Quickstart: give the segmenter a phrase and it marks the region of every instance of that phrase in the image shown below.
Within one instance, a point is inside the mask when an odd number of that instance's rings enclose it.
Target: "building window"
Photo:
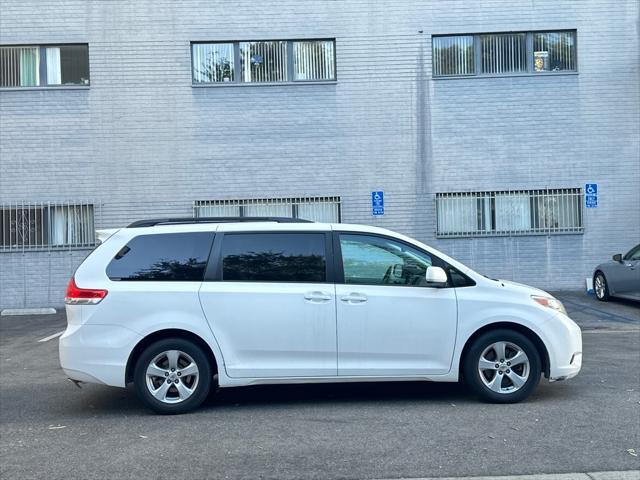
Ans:
[[[294,81],[325,80],[335,80],[335,42],[332,40],[322,40],[318,41],[293,41]]]
[[[549,234],[583,233],[582,198],[582,189],[576,188],[568,189],[534,190],[495,192],[443,193],[436,194],[437,221],[437,236],[442,237]]]
[[[218,43],[214,44],[192,44],[193,83],[208,83],[231,82],[235,82],[234,45],[229,43]]]
[[[432,36],[433,70],[433,77],[532,74],[530,73],[577,72],[576,49],[576,30],[569,31],[501,33]]]
[[[0,251],[31,249],[82,248],[95,246],[94,211],[94,205],[85,203],[68,204],[40,203],[0,204]]]
[[[291,217],[325,223],[339,223],[341,218],[340,211],[340,197],[303,197],[298,198],[256,199],[234,200],[211,200],[194,202],[194,217]]]
[[[192,43],[192,80],[194,85],[234,83],[235,84],[252,84],[323,81],[332,81],[336,80],[335,65],[335,40],[281,40],[199,43]]]
[[[469,35],[463,35],[459,36],[443,36],[433,37],[433,76],[448,76],[471,75],[475,74],[474,45],[474,37]]]
[[[28,87],[51,86],[80,85],[89,85],[89,69],[88,44],[75,44],[73,45],[19,46],[0,46],[0,87]]]
[[[516,34],[504,34],[480,35],[481,49],[481,73],[486,74],[517,73],[522,73],[527,71],[526,51],[526,34],[520,33]]]
[[[541,32],[533,34],[534,71],[539,72],[576,71],[576,60],[575,32]]]

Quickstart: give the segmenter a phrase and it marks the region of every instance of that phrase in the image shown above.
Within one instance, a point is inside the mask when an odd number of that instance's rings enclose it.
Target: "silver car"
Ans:
[[[598,300],[605,301],[613,296],[627,299],[640,301],[640,244],[637,245],[624,255],[620,254],[614,255],[611,261],[598,265],[594,271],[593,282],[595,294]]]

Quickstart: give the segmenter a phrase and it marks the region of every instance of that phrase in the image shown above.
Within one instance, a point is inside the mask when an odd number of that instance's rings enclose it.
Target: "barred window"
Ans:
[[[0,46],[0,87],[29,87],[48,86],[89,85],[89,68],[88,45],[84,44],[72,45],[54,45],[4,46]]]
[[[578,188],[491,192],[442,193],[436,194],[437,223],[437,235],[441,237],[450,237],[504,235],[583,233],[582,198],[582,190]]]
[[[341,222],[340,197],[303,197],[299,198],[252,199],[236,200],[207,200],[194,202],[194,217],[290,217],[326,223],[337,223]]]
[[[541,72],[556,72],[577,71],[576,50],[576,30],[568,31],[500,33],[432,36],[433,77],[529,74]]]
[[[0,251],[31,249],[70,248],[82,248],[95,246],[94,211],[94,205],[89,203],[21,203],[19,204],[0,204]]]
[[[234,83],[239,84],[282,83],[295,82],[332,81],[336,79],[335,56],[335,39],[323,39],[321,40],[277,40],[201,43],[192,43],[192,80],[194,85]]]

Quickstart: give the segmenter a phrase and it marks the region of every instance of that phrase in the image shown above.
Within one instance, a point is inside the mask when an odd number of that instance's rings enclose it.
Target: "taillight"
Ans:
[[[65,298],[65,303],[69,305],[91,305],[99,303],[107,294],[108,290],[96,289],[90,289],[80,288],[76,285],[74,277],[72,277],[67,287]]]

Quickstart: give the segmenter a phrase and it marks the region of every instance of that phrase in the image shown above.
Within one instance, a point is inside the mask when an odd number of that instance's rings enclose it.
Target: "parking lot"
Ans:
[[[527,403],[512,405],[479,404],[458,384],[392,383],[252,387],[225,390],[213,396],[198,412],[170,417],[152,415],[141,406],[133,391],[88,384],[79,389],[67,380],[58,363],[57,337],[49,338],[65,328],[64,314],[0,317],[0,478],[111,478],[128,477],[161,478],[381,478],[574,472],[640,469],[640,429],[640,305],[616,300],[605,305],[581,293],[559,294],[572,317],[584,328],[584,362],[581,374],[570,381],[551,384],[544,381]]]

